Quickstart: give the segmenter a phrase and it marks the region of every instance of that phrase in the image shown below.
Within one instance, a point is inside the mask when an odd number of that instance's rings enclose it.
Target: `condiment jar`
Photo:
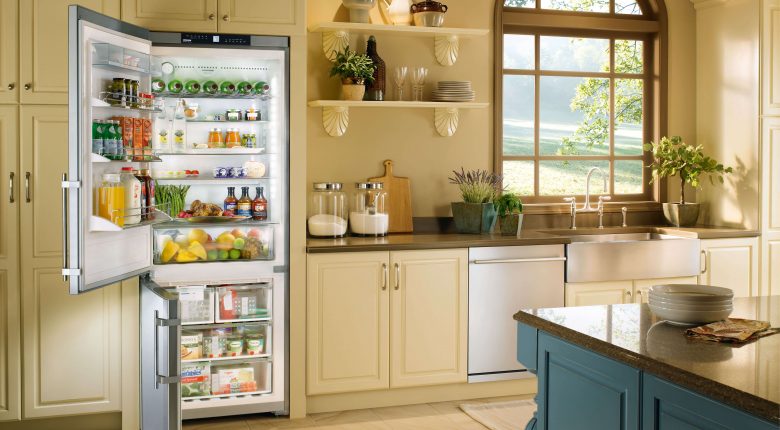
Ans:
[[[355,184],[356,189],[353,201],[353,205],[350,215],[350,226],[352,234],[363,236],[385,236],[389,228],[389,217],[386,206],[387,194],[383,189],[383,184],[378,182],[361,182]]]
[[[225,146],[222,138],[221,129],[217,128],[213,128],[209,131],[208,140],[208,148],[224,148]]]
[[[225,146],[228,148],[238,147],[242,146],[241,136],[240,135],[238,129],[234,128],[228,128],[226,133],[225,142]]]
[[[334,238],[345,237],[347,230],[347,201],[346,194],[342,191],[342,184],[333,182],[313,183],[313,192],[311,195],[309,207],[308,228],[309,235],[313,237],[327,237]]]

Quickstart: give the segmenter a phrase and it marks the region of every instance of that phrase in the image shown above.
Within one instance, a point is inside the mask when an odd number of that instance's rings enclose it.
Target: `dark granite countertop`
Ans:
[[[465,234],[394,234],[378,238],[356,237],[347,237],[339,239],[324,239],[308,238],[307,243],[307,253],[382,251],[424,249],[464,248],[471,247],[540,245],[551,244],[567,244],[571,242],[567,235],[568,231],[560,229],[523,230],[519,237],[512,236]],[[759,236],[757,231],[703,226],[690,228],[641,226],[637,227],[596,229],[592,228],[581,228],[576,231],[577,234],[603,234],[649,232],[704,239],[746,237]]]
[[[617,305],[521,310],[513,317],[518,321],[570,342],[670,381],[684,387],[772,422],[780,422],[780,334],[772,335],[738,347],[686,338],[683,333],[685,329],[661,322],[651,312],[646,304]],[[734,299],[733,317],[769,321],[774,328],[780,326],[780,296]]]

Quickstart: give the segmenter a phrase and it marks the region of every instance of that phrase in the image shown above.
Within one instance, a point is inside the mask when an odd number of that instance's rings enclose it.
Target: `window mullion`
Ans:
[[[610,165],[609,169],[610,183],[610,195],[615,196],[615,140],[615,91],[616,87],[615,76],[616,72],[615,67],[616,62],[615,59],[615,38],[610,38],[610,72],[611,76],[609,80],[609,104],[610,118],[609,122],[610,126],[609,134],[610,144]],[[614,0],[611,0],[611,7],[614,7]]]
[[[540,162],[539,158],[540,154],[540,89],[541,77],[539,73],[541,68],[540,61],[540,57],[541,35],[535,34],[535,64],[534,105],[535,103],[534,112],[534,196],[540,196]],[[537,0],[537,6],[540,6],[540,0]]]

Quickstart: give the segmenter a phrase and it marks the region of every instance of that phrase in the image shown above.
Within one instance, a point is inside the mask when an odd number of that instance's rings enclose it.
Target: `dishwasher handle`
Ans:
[[[474,260],[469,263],[473,264],[481,265],[488,264],[500,264],[523,263],[546,262],[566,261],[566,257],[541,257],[537,258],[529,258],[507,259],[478,260]]]

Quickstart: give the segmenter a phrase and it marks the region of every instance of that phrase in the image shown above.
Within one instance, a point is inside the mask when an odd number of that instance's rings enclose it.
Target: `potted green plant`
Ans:
[[[522,202],[518,194],[507,192],[503,192],[494,202],[497,211],[499,230],[502,235],[519,235],[522,224],[523,215],[522,212],[523,207]]]
[[[663,203],[664,216],[669,223],[678,227],[687,227],[695,225],[699,214],[699,204],[685,202],[685,185],[689,184],[696,189],[700,188],[700,176],[707,173],[712,183],[716,176],[720,182],[724,182],[723,175],[733,172],[731,167],[725,167],[712,158],[704,155],[701,145],[695,146],[686,144],[679,135],[669,138],[664,136],[658,143],[652,142],[644,145],[644,149],[651,152],[654,158],[653,162],[650,166],[653,172],[652,183],[659,178],[679,176],[681,187],[681,197],[679,202],[671,203]]]
[[[342,81],[342,100],[362,101],[365,91],[365,85],[366,81],[373,82],[374,64],[372,60],[365,54],[358,54],[347,47],[341,52],[336,52],[335,62],[330,71],[330,77],[339,76]]]
[[[493,203],[501,180],[501,176],[482,170],[465,171],[462,167],[460,172],[453,171],[454,177],[449,178],[449,182],[458,186],[463,200],[462,202],[452,202],[451,206],[456,230],[460,233],[478,234],[491,232],[495,224],[496,218],[496,210]]]

